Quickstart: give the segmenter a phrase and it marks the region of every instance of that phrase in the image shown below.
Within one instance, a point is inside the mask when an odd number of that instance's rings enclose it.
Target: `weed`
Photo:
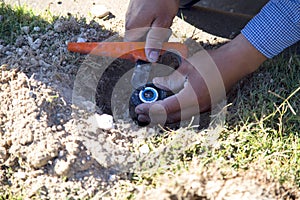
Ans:
[[[30,30],[34,30],[32,29],[37,26],[44,30],[48,23],[47,21],[41,18],[41,16],[38,16],[33,13],[33,11],[25,6],[19,6],[13,7],[2,2],[0,2],[0,14],[1,18],[0,29],[0,35],[2,36],[2,40],[7,43],[11,43],[15,41],[16,37],[21,34],[21,27],[28,26]]]

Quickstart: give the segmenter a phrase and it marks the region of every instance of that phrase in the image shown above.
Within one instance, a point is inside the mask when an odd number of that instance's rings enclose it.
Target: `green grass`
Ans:
[[[28,26],[29,26],[30,30],[32,31],[35,26],[38,26],[43,30],[53,19],[50,15],[46,14],[42,17],[37,15],[30,9],[25,6],[19,6],[13,7],[2,2],[0,2],[0,13],[1,17],[0,30],[1,39],[6,43],[10,43],[14,42],[17,36],[20,35],[21,31],[21,27]]]

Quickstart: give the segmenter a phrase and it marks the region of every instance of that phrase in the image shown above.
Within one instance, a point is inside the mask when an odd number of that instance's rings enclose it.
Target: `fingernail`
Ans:
[[[150,118],[148,116],[144,115],[139,115],[138,117],[138,121],[143,122],[150,122]]]
[[[148,60],[151,62],[156,62],[157,61],[159,56],[159,52],[155,50],[154,50],[150,51],[150,53],[148,55]]]
[[[154,78],[153,78],[152,82],[155,84],[159,84],[159,79],[160,78],[156,77]]]

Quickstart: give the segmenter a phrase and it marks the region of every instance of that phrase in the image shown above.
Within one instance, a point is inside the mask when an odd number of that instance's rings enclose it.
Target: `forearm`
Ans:
[[[225,88],[227,91],[240,79],[256,70],[267,58],[255,48],[249,42],[241,33],[235,39],[216,50],[209,52],[217,67],[222,77],[224,84]]]

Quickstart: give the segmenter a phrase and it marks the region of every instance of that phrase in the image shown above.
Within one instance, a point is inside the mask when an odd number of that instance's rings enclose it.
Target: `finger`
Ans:
[[[185,83],[188,72],[190,67],[188,63],[185,61],[183,61],[180,67],[172,73],[170,75],[162,77],[155,77],[152,81],[156,86],[162,89],[171,91],[174,93],[176,93],[184,87],[184,83]]]
[[[127,30],[125,31],[124,40],[126,42],[141,42],[146,40],[146,37],[148,32],[150,28],[151,27],[141,27],[143,28],[138,28]]]
[[[192,87],[189,83],[186,83],[184,89],[177,94],[169,97],[161,101],[156,102],[152,104],[142,104],[136,107],[136,113],[139,115],[147,115],[150,117],[145,119],[151,120],[147,122],[158,122],[163,125],[165,122],[172,122],[179,121],[182,119],[186,119],[190,117],[195,114],[200,113],[200,110],[198,101],[197,96]],[[163,124],[163,120],[165,120],[164,122]],[[209,105],[206,106],[209,107]],[[207,108],[202,108],[205,109]]]
[[[167,76],[161,77],[155,77],[152,82],[153,82],[153,84],[159,88],[160,88],[164,90],[171,91],[174,93],[175,93],[181,89],[182,89],[186,80],[186,76],[183,75],[178,72],[179,71],[174,71],[173,73]]]
[[[157,61],[159,57],[160,51],[162,48],[163,42],[169,41],[168,40],[170,36],[171,36],[172,32],[169,28],[169,23],[164,21],[164,19],[162,23],[159,19],[157,19],[153,22],[152,26],[147,35],[145,48],[145,52],[148,60],[151,62],[155,62]]]

